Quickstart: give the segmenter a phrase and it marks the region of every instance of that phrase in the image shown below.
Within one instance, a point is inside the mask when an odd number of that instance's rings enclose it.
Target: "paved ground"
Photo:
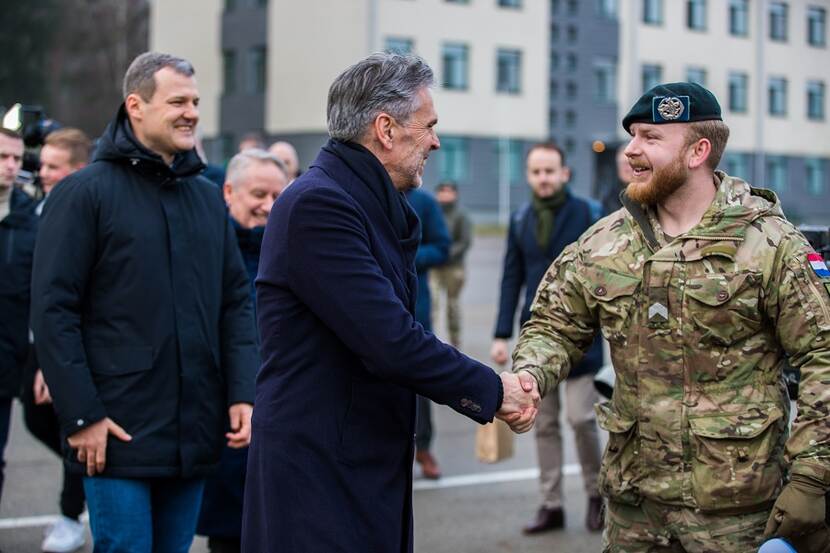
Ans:
[[[529,434],[516,437],[516,454],[512,459],[493,465],[484,465],[477,462],[474,455],[475,424],[444,407],[435,408],[436,443],[434,449],[446,476],[434,488],[432,483],[417,480],[415,493],[416,549],[417,553],[524,552],[528,553],[562,551],[573,553],[599,552],[600,536],[585,531],[583,523],[586,498],[577,473],[565,477],[567,528],[563,531],[532,538],[521,536],[519,529],[535,512],[539,496],[533,470],[536,465],[533,437]],[[57,498],[60,482],[60,463],[51,453],[30,437],[22,425],[16,408],[10,443],[7,448],[6,482],[0,507],[0,549],[4,553],[26,553],[38,551],[47,516],[57,513]],[[487,363],[497,298],[503,243],[500,237],[478,236],[468,260],[468,282],[463,295],[465,322],[463,340],[465,352]],[[566,463],[573,469],[574,458],[572,438],[565,428]],[[192,549],[193,553],[206,551],[204,539],[197,539]],[[436,327],[440,335],[443,325],[439,322]],[[92,552],[91,545],[81,551]]]

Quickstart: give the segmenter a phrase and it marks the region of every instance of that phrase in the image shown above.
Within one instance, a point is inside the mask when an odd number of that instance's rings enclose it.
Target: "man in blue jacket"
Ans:
[[[414,320],[417,280],[414,263],[421,227],[402,192],[420,186],[425,162],[439,144],[435,131],[437,117],[431,96],[432,70],[419,57],[376,53],[340,73],[329,90],[327,121],[331,137],[309,170],[292,183],[275,204],[266,227],[257,285],[257,307],[263,363],[257,376],[256,404],[245,494],[242,548],[247,553],[355,552],[408,553],[412,551],[412,486],[416,393],[448,406],[481,424],[502,416],[518,431],[528,431],[534,419],[536,391],[527,383],[529,373],[499,374],[436,339]]]
[[[194,147],[199,98],[192,65],[185,60],[160,53],[145,53],[135,58],[124,77],[124,103],[100,139],[93,163],[62,180],[44,207],[34,259],[32,286],[32,325],[39,360],[68,446],[67,459],[76,471],[85,471],[84,485],[96,553],[162,551],[187,553],[194,534],[205,477],[216,467],[223,444],[243,448],[249,441],[257,354],[248,281],[231,224],[216,186],[199,175],[204,166]]]
[[[492,359],[500,365],[508,361],[508,341],[512,335],[516,309],[523,287],[525,298],[520,319],[520,326],[530,318],[530,307],[539,284],[548,267],[567,245],[573,242],[601,216],[600,205],[571,194],[566,185],[570,176],[563,151],[555,144],[537,144],[530,149],[526,158],[527,179],[532,192],[532,199],[512,214],[508,231],[498,315],[491,352]],[[586,525],[590,531],[599,531],[603,528],[602,504],[596,484],[600,463],[599,440],[592,406],[598,401],[592,378],[602,364],[602,344],[598,336],[580,364],[573,369],[568,377],[565,394],[567,419],[573,429],[588,502]],[[527,535],[563,528],[565,524],[562,497],[562,449],[559,393],[547,395],[541,404],[536,429],[536,441],[543,501],[535,519],[523,529]]]

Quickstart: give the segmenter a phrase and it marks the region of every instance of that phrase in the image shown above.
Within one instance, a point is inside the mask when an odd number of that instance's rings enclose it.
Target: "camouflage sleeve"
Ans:
[[[554,388],[566,378],[572,366],[579,361],[593,339],[596,329],[595,317],[586,304],[582,284],[578,276],[580,263],[576,243],[566,248],[550,267],[541,282],[531,307],[531,317],[523,326],[513,356],[513,371],[526,370],[535,376],[543,396]]]
[[[775,323],[778,340],[788,355],[790,364],[801,371],[797,412],[787,446],[787,456],[791,464],[791,473],[812,477],[830,487],[830,273],[821,270],[823,263],[817,264],[818,273],[811,264],[810,256],[818,257],[799,233],[785,238],[779,249],[778,266],[768,287],[767,313]]]

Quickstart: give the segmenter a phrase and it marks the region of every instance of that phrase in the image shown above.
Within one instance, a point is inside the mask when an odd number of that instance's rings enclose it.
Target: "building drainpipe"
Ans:
[[[756,66],[755,70],[756,78],[755,135],[755,150],[753,176],[753,185],[766,188],[765,142],[764,137],[765,87],[767,80],[765,72],[765,23],[768,12],[768,0],[762,0],[756,4],[758,9],[756,27]]]

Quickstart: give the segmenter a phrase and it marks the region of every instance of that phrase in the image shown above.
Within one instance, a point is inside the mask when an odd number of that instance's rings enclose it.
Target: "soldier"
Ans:
[[[617,384],[612,400],[596,407],[600,425],[610,433],[598,485],[609,503],[603,543],[605,553],[669,551],[739,553],[755,551],[767,535],[790,539],[799,551],[828,551],[824,494],[830,484],[830,348],[830,273],[804,238],[784,216],[776,195],[715,170],[730,134],[713,93],[694,83],[657,85],[642,96],[622,121],[632,138],[625,151],[634,174],[623,198],[623,208],[599,221],[558,257],[543,279],[513,357],[513,370],[532,372],[542,393],[552,393],[589,346],[598,329],[610,343]],[[781,372],[784,357],[803,372],[797,416],[788,438],[789,403]]]

